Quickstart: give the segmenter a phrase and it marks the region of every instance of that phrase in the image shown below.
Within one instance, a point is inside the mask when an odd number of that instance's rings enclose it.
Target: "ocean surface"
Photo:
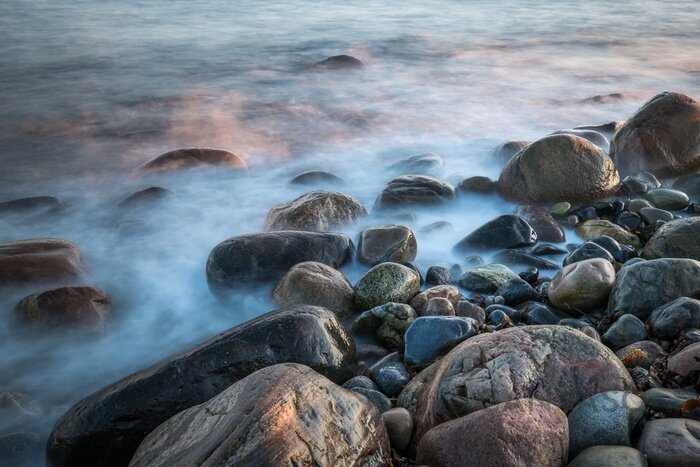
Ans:
[[[700,2],[608,1],[446,1],[396,2],[324,1],[6,0],[0,3],[0,202],[24,196],[55,195],[69,206],[57,217],[0,216],[0,241],[57,236],[77,243],[84,257],[91,284],[107,292],[114,302],[113,319],[99,336],[63,335],[21,336],[9,323],[16,301],[37,289],[11,289],[0,293],[0,389],[27,394],[36,402],[34,428],[45,439],[57,418],[71,405],[98,388],[274,307],[266,292],[252,293],[234,304],[219,304],[207,289],[204,268],[209,251],[219,242],[234,235],[262,230],[268,208],[307,192],[287,182],[301,170],[328,170],[348,181],[341,190],[358,198],[369,210],[381,189],[395,174],[387,167],[412,153],[435,152],[446,162],[436,174],[455,183],[472,174],[497,178],[501,167],[489,152],[504,140],[533,140],[560,129],[625,119],[654,94],[673,89],[700,99]],[[464,259],[452,254],[451,246],[478,226],[514,207],[496,197],[463,197],[443,209],[413,210],[419,246],[417,263],[424,273],[431,264],[449,265]],[[170,149],[195,146],[216,147],[242,154],[251,168],[247,177],[224,170],[185,172],[145,178],[133,173],[140,164]],[[136,190],[156,185],[171,189],[175,195],[150,209],[125,210],[114,205]],[[320,72],[311,68],[317,60],[346,53],[364,61],[364,69]],[[454,224],[455,231],[429,235],[419,229],[440,219]],[[352,264],[343,270],[353,283],[365,270]],[[353,238],[373,220],[344,229]],[[21,429],[0,421],[0,433]],[[40,450],[26,465],[44,462]]]

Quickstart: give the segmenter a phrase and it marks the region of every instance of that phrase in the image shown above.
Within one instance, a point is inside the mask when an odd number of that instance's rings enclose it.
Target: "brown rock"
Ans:
[[[215,465],[331,465],[339,466],[384,465],[391,454],[388,435],[379,412],[368,400],[338,386],[309,368],[299,364],[281,364],[262,369],[239,381],[209,401],[179,413],[158,427],[142,442],[131,461],[130,466]]]
[[[548,291],[548,298],[555,307],[563,310],[576,312],[580,314],[589,312],[606,304],[616,278],[614,268],[609,261],[599,258],[592,258],[567,265],[556,273],[550,284]]]
[[[0,243],[0,286],[34,283],[67,281],[73,279],[80,278],[84,274],[81,256],[76,245],[65,240],[49,238]]]
[[[558,221],[545,209],[540,206],[532,205],[521,205],[514,211],[514,215],[525,219],[535,231],[537,234],[538,241],[559,243],[565,241],[565,234]]]
[[[247,166],[244,160],[238,155],[228,151],[208,148],[185,148],[167,152],[145,163],[138,168],[137,171],[144,174],[161,172],[167,172],[185,169],[189,169],[211,167],[226,167],[238,169],[246,169]]]
[[[93,287],[62,287],[27,296],[16,305],[14,312],[14,319],[19,323],[36,329],[47,330],[61,327],[84,326],[98,330],[102,329],[111,312],[111,299],[102,291]]]
[[[365,216],[368,212],[356,199],[343,193],[317,190],[305,194],[290,202],[278,205],[271,208],[267,215],[266,222],[266,231],[296,230],[320,232],[332,231],[337,228],[355,221]]]
[[[455,310],[453,305],[448,299],[440,297],[436,297],[430,299],[423,315],[424,316],[455,316]]]
[[[528,145],[530,141],[515,140],[517,141],[508,141],[503,143],[492,150],[492,155],[500,162],[504,164],[508,162],[513,156]]]
[[[461,291],[457,287],[448,285],[438,285],[418,294],[411,300],[410,305],[415,309],[419,316],[423,316],[426,314],[428,306],[430,300],[438,297],[447,299],[454,308],[462,297]]]
[[[565,466],[568,456],[569,435],[567,417],[559,408],[552,404],[534,399],[519,399],[514,401],[502,403],[441,424],[427,432],[418,445],[416,462],[434,467],[449,466]]]
[[[683,377],[687,377],[693,373],[700,372],[700,342],[697,342],[686,347],[668,360],[668,370]]]

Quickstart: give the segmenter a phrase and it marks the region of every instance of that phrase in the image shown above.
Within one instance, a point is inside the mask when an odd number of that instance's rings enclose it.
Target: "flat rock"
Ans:
[[[354,222],[364,217],[367,213],[366,209],[353,197],[339,192],[333,192],[322,190],[317,190],[305,194],[290,202],[278,205],[271,208],[267,215],[266,222],[266,231],[297,230],[320,232],[333,231],[340,227]]]

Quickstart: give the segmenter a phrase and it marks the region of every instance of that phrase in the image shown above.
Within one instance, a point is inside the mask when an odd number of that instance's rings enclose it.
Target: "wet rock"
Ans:
[[[0,286],[31,284],[57,282],[63,282],[81,278],[84,274],[81,256],[76,245],[65,240],[50,238],[0,242]]]
[[[525,220],[536,232],[538,241],[553,242],[557,243],[565,241],[565,235],[558,221],[546,210],[540,206],[532,205],[521,205],[516,208],[513,214]]]
[[[129,208],[141,206],[161,200],[173,195],[173,192],[164,188],[155,186],[140,190],[130,195],[118,203],[117,206],[125,208]]]
[[[509,327],[513,324],[511,319],[509,315],[504,311],[500,309],[495,309],[488,314],[488,324],[492,326],[505,328]]]
[[[453,279],[451,272],[447,269],[443,267],[437,266],[431,266],[427,271],[425,280],[427,284],[434,285],[448,285],[452,283]]]
[[[684,175],[680,177],[673,183],[672,187],[676,190],[686,193],[691,199],[695,199],[700,198],[700,172],[696,172],[696,173]]]
[[[569,463],[566,467],[647,467],[647,461],[644,455],[636,449],[625,446],[594,446],[584,450]]]
[[[353,322],[352,327],[353,332],[360,334],[368,334],[376,336],[381,342],[390,348],[403,348],[404,344],[404,335],[406,331],[411,324],[418,316],[414,309],[408,305],[401,303],[386,303],[363,313]]]
[[[372,375],[372,379],[376,382],[382,393],[390,397],[396,397],[411,379],[411,375],[402,362],[390,362],[385,364],[378,364],[371,368]]]
[[[595,243],[608,251],[612,256],[616,262],[624,263],[629,255],[636,256],[636,251],[625,245],[621,245],[614,239],[606,235],[602,235],[592,239],[591,242]]]
[[[463,180],[458,184],[457,189],[463,192],[469,193],[486,194],[496,193],[499,184],[489,178],[484,176],[473,176]]]
[[[664,340],[673,340],[680,336],[686,330],[692,328],[700,328],[700,300],[685,297],[681,297],[654,310],[649,317],[648,322],[650,330],[654,336]]]
[[[419,278],[420,282],[420,286],[422,287],[424,283],[424,279],[419,269],[414,263],[410,262],[402,262],[400,264],[412,270]]]
[[[644,221],[649,225],[655,225],[659,221],[666,222],[670,221],[674,218],[673,214],[665,210],[656,208],[648,207],[639,209],[639,214]]]
[[[345,184],[345,180],[329,172],[314,170],[300,173],[291,179],[289,183],[293,185],[341,185]]]
[[[347,55],[338,55],[329,57],[314,64],[314,69],[329,69],[333,70],[344,69],[361,69],[364,65],[362,61],[354,57]]]
[[[619,176],[611,159],[597,147],[588,141],[577,136],[565,135],[552,135],[534,142],[515,155],[504,167],[499,180],[499,192],[507,199],[531,202],[592,200],[611,195],[615,192],[620,182]]]
[[[352,223],[365,216],[367,212],[363,206],[354,198],[342,193],[317,190],[305,194],[288,203],[281,204],[271,208],[267,215],[266,222],[266,231],[299,230],[321,232],[331,231],[348,224]]]
[[[653,310],[680,297],[690,297],[697,296],[700,292],[700,262],[689,259],[666,258],[639,262],[627,265],[619,271],[617,279],[610,295],[608,306],[608,311],[616,317],[626,313],[633,314],[641,319],[646,319]]]
[[[539,270],[535,267],[531,267],[527,269],[518,273],[519,277],[525,281],[530,284],[534,284],[538,280],[539,276]]]
[[[611,136],[622,126],[623,122],[619,121],[614,121],[609,123],[594,125],[588,125],[578,126],[574,129],[591,130],[596,131],[603,134],[607,134]],[[595,96],[591,99],[595,99],[599,96]],[[609,97],[605,96],[603,97],[606,99]]]
[[[17,213],[38,215],[57,212],[65,208],[65,204],[55,197],[49,196],[37,196],[11,200],[0,203],[0,215],[13,214],[19,214]]]
[[[572,318],[566,318],[560,320],[558,324],[564,326],[566,326],[579,331],[597,341],[602,341],[596,329],[589,323],[578,319]]]
[[[562,310],[584,314],[605,305],[615,280],[615,270],[608,260],[594,258],[574,263],[561,269],[552,280],[548,290],[548,297],[552,305]]]
[[[476,249],[493,249],[512,248],[522,246],[532,245],[537,242],[537,235],[533,228],[522,218],[512,215],[503,215],[488,222],[475,230],[455,245],[454,250],[460,252],[465,252]]]
[[[525,302],[519,310],[521,313],[522,318],[528,325],[549,325],[556,324],[560,321],[560,317],[549,307],[543,303],[533,302]]]
[[[690,217],[692,218],[679,219],[668,222],[658,228],[646,245],[641,255],[646,259],[665,258],[687,258],[700,260],[700,217]]]
[[[671,467],[691,467],[700,465],[700,422],[692,420],[668,418],[657,420],[652,420],[647,423],[638,442],[637,447],[647,458],[650,466]]]
[[[386,185],[376,201],[373,210],[379,212],[407,206],[420,206],[424,207],[445,204],[455,198],[455,188],[448,182],[431,176],[417,175],[406,175],[395,178]]]
[[[486,314],[490,317],[493,313],[497,311],[501,311],[507,315],[511,322],[519,322],[521,319],[521,312],[509,306],[499,303],[495,303],[488,306],[485,310]]]
[[[624,363],[634,363],[633,367],[639,366],[648,370],[654,362],[658,359],[666,356],[666,352],[655,342],[647,340],[643,340],[631,344],[620,349],[615,352],[618,357]],[[631,366],[626,364],[627,367]]]
[[[422,316],[455,316],[455,312],[453,304],[446,298],[437,297],[429,300],[425,312],[420,315]]]
[[[273,290],[272,296],[276,303],[282,306],[301,305],[312,305],[324,307],[332,311],[342,319],[352,315],[355,311],[353,287],[344,275],[335,269],[322,263],[310,261],[296,264],[282,277]]]
[[[668,359],[667,366],[669,371],[682,377],[686,377],[695,373],[700,372],[700,342],[697,342],[684,348],[678,353]]]
[[[284,362],[294,362],[306,365],[340,384],[352,376],[355,359],[355,346],[339,319],[331,312],[320,307],[298,306],[273,311],[248,321],[194,347],[103,388],[79,402],[66,412],[56,424],[47,442],[47,461],[49,465],[63,465],[70,466],[126,464],[146,435],[180,411],[207,401],[238,381],[259,369]]]
[[[432,153],[422,153],[407,157],[390,166],[389,170],[393,172],[398,172],[402,174],[423,174],[430,175],[434,173],[443,166],[443,160],[439,155]]]
[[[559,130],[552,133],[552,135],[565,134],[576,136],[583,138],[590,142],[605,152],[607,152],[609,145],[607,138],[597,131],[588,129],[567,129],[563,130]]]
[[[103,329],[111,314],[111,301],[108,295],[95,287],[61,287],[30,295],[24,298],[16,305],[13,315],[14,320],[19,324],[38,331],[48,331],[61,328],[87,328],[98,331]]]
[[[562,466],[566,464],[568,453],[568,428],[565,414],[554,405],[533,399],[521,399],[515,401],[499,404],[440,425],[427,432],[418,445],[416,463],[435,467],[450,466],[484,466],[488,465],[511,466],[539,465]]]
[[[492,150],[492,156],[505,165],[513,156],[527,146],[531,142],[527,141],[518,140],[516,141],[508,141],[498,146]]]
[[[663,176],[684,174],[700,167],[700,104],[689,96],[673,92],[665,92],[654,97],[635,112],[616,133],[610,144],[610,154],[618,169],[622,175],[635,174],[644,170]]]
[[[641,247],[640,239],[634,234],[607,220],[588,220],[582,224],[576,229],[576,233],[585,240],[590,240],[603,235],[610,237],[621,244],[627,245],[633,248],[637,249]]]
[[[354,388],[361,388],[374,390],[379,391],[378,386],[369,377],[365,376],[356,376],[351,378],[341,385],[346,389],[351,390]]]
[[[612,349],[616,350],[634,343],[647,339],[647,333],[643,322],[635,316],[630,314],[625,314],[618,318],[602,337],[602,342]]]
[[[628,211],[624,211],[618,215],[615,221],[616,224],[626,229],[631,231],[638,230],[641,226],[642,220],[639,214],[632,212]]]
[[[232,169],[246,169],[247,165],[242,157],[234,153],[224,150],[205,148],[186,148],[171,151],[164,153],[140,166],[136,171],[142,174],[149,174],[163,172],[169,172],[186,169],[195,169],[217,167],[224,167]]]
[[[375,266],[359,279],[355,286],[355,303],[359,310],[367,310],[390,302],[407,303],[420,291],[420,277],[408,267],[395,263],[387,262]]]
[[[416,426],[414,444],[431,428],[439,424],[499,403],[521,398],[533,398],[549,402],[568,412],[584,399],[596,393],[611,390],[633,390],[634,385],[626,369],[613,353],[602,344],[573,329],[562,326],[524,326],[476,336],[461,343],[439,361],[417,375],[399,395],[398,405],[406,408],[413,414]]]
[[[476,321],[478,326],[482,326],[486,319],[486,314],[483,308],[477,305],[465,300],[460,300],[455,307],[455,312],[456,316],[460,317],[471,318]]]
[[[375,406],[377,410],[381,413],[391,409],[392,405],[391,400],[385,395],[381,392],[377,390],[370,389],[366,389],[361,387],[355,387],[350,391],[361,395],[368,399],[371,404]]]
[[[504,303],[509,306],[513,306],[527,301],[539,299],[538,293],[533,289],[531,285],[522,279],[519,278],[510,280],[500,288],[499,288],[495,294],[504,298]]]
[[[429,316],[427,317],[420,317],[413,322],[405,334],[405,345],[404,360],[407,365],[417,367],[428,365],[434,361],[437,357],[453,348],[454,346],[477,333],[476,322],[468,318],[437,316]]]
[[[644,208],[654,207],[650,202],[644,199],[631,199],[627,204],[627,209],[632,212],[638,213]]]
[[[398,451],[403,451],[408,447],[413,429],[413,419],[411,415],[405,408],[397,407],[382,413],[382,417],[389,436],[392,448]]]
[[[279,280],[290,268],[299,263],[309,261],[319,262],[337,269],[351,260],[354,252],[354,247],[349,237],[343,234],[293,231],[261,233],[247,234],[231,238],[217,245],[210,253],[206,267],[207,278],[210,288],[215,295],[223,298],[230,291],[262,283]]]
[[[412,231],[408,227],[400,225],[383,225],[365,229],[360,234],[358,245],[358,260],[362,263],[368,265],[373,266],[382,262],[392,262],[401,263],[414,261],[417,253],[417,244],[416,239]]]
[[[596,394],[579,403],[568,415],[569,433],[569,450],[572,457],[577,455],[586,448],[603,445],[620,446],[630,446],[633,429],[645,414],[645,403],[637,396],[631,393],[620,391],[608,391]]]
[[[509,280],[519,278],[517,274],[507,267],[501,264],[487,264],[468,270],[459,280],[459,285],[468,290],[481,293],[494,293],[501,287],[506,284]]]
[[[570,254],[564,258],[563,265],[567,266],[574,263],[589,259],[596,258],[602,259],[609,262],[613,265],[615,264],[615,260],[611,254],[603,247],[591,241],[587,241]]]
[[[533,255],[524,252],[520,250],[511,249],[501,251],[494,255],[493,260],[511,266],[532,266],[543,269],[559,269],[559,266],[556,264]]]
[[[567,253],[567,251],[563,249],[553,245],[545,244],[539,244],[533,248],[532,253],[534,255],[542,256],[559,255]]]
[[[664,188],[657,188],[647,192],[644,198],[651,202],[655,207],[671,211],[676,211],[684,209],[689,204],[689,199],[687,195],[681,191]],[[700,161],[700,156],[697,160]]]
[[[134,467],[141,466],[198,465],[211,462],[220,465],[291,465],[296,463],[311,465],[337,464],[340,458],[343,465],[359,465],[383,462],[390,454],[389,438],[378,411],[362,398],[335,385],[331,381],[302,365],[288,363],[273,366],[258,371],[239,381],[208,402],[182,411],[161,425],[145,438],[129,464]],[[328,404],[318,404],[319,399],[326,400]]]
[[[419,232],[426,234],[435,234],[441,232],[450,232],[454,231],[454,226],[450,222],[444,221],[437,221],[432,223],[421,228]]]
[[[683,416],[683,406],[688,400],[700,397],[698,393],[689,390],[665,388],[651,388],[640,395],[647,408],[653,411],[662,413],[667,417],[677,417],[679,418]]]
[[[434,298],[442,298],[447,299],[452,306],[455,306],[462,297],[462,295],[458,288],[450,285],[443,285],[441,286],[436,286],[418,294],[411,301],[411,305],[418,313],[420,315],[424,314],[427,310],[430,300]]]
[[[552,216],[563,217],[570,213],[572,207],[570,203],[565,201],[556,203],[551,207],[549,211]]]

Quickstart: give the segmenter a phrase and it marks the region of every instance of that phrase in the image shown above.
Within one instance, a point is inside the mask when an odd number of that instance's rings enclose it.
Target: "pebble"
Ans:
[[[627,203],[627,209],[631,212],[635,213],[639,213],[643,208],[652,208],[655,206],[645,199],[638,198],[632,200]]]

